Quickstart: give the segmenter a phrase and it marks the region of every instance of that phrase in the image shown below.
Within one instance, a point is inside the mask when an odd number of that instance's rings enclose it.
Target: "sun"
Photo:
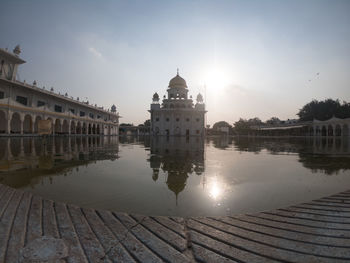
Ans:
[[[224,70],[217,67],[216,67],[207,71],[204,77],[205,84],[208,90],[208,92],[212,91],[219,92],[223,92],[229,83],[229,80],[228,75]]]

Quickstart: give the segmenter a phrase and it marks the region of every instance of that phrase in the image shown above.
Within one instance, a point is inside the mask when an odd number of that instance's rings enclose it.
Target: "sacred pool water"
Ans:
[[[238,138],[220,137],[203,139],[192,137],[188,138],[176,137],[143,138],[125,137],[73,137],[37,138],[0,138],[0,183],[39,195],[45,198],[86,207],[150,215],[200,216],[237,214],[255,212],[284,207],[322,197],[350,189],[350,140],[346,138],[298,138]]]

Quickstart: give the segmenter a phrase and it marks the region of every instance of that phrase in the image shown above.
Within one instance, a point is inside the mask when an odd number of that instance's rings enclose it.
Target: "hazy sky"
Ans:
[[[32,1],[2,0],[0,6],[0,47],[12,49],[17,44],[21,45],[23,58],[28,62],[20,67],[19,78],[28,82],[37,81],[39,86],[54,87],[55,91],[84,99],[109,108],[114,102],[123,118],[121,122],[141,123],[149,117],[148,111],[154,91],[164,96],[170,79],[176,75],[176,67],[180,68],[180,75],[186,79],[191,94],[196,96],[199,91],[205,93],[204,85],[206,84],[207,120],[211,124],[222,119],[232,123],[241,117],[248,118],[257,116],[264,120],[276,116],[282,119],[295,118],[299,108],[312,99],[338,98],[350,102],[350,1],[305,1],[137,1]]]

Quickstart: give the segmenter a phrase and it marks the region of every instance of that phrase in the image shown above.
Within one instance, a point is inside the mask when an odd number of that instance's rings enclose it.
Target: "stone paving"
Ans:
[[[146,216],[82,208],[48,200],[0,184],[0,262],[199,262],[342,262],[350,262],[350,190],[332,196],[282,209],[266,212],[234,216],[185,218],[156,216]]]

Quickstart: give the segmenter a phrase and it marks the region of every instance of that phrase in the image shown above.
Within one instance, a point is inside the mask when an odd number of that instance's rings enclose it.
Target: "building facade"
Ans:
[[[206,114],[205,106],[202,95],[198,94],[196,101],[196,104],[193,103],[192,96],[188,97],[188,88],[185,80],[177,74],[175,77],[170,80],[168,89],[167,90],[167,95],[164,95],[161,105],[160,102],[159,96],[156,92],[153,96],[153,101],[150,108],[151,132],[152,135],[179,136],[204,136],[205,132],[205,112]]]
[[[118,135],[119,125],[119,116],[114,105],[108,110],[101,107],[91,105],[87,102],[79,101],[79,98],[74,99],[67,94],[63,95],[55,93],[53,89],[48,90],[38,87],[35,81],[31,85],[16,79],[18,66],[26,62],[19,57],[21,49],[17,45],[13,52],[9,52],[8,50],[0,49],[0,135],[34,135],[38,134],[38,127],[41,120],[48,120],[51,127],[50,132],[53,136],[54,134],[81,135]]]

